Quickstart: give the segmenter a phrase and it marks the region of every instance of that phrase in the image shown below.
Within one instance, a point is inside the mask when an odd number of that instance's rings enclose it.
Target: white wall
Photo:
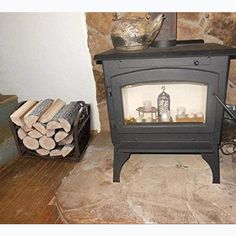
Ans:
[[[84,13],[0,13],[0,93],[7,94],[15,94],[19,97],[19,101],[27,99],[60,98],[68,102],[72,100],[84,100],[92,105],[92,129],[100,130],[100,126],[96,98],[96,90],[92,70],[91,59],[87,45],[87,33]]]

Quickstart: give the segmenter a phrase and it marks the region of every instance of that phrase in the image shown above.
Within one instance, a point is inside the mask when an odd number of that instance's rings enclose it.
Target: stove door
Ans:
[[[139,132],[140,133],[159,133],[212,132],[214,129],[217,102],[212,94],[214,91],[217,95],[219,74],[207,71],[178,68],[162,68],[160,69],[155,69],[141,70],[129,73],[118,75],[111,78],[111,89],[112,93],[113,109],[115,113],[113,122],[118,132],[123,133]]]

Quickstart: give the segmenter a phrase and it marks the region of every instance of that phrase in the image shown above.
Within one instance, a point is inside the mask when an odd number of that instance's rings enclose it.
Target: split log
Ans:
[[[59,142],[58,141],[58,145],[62,145],[71,144],[73,142],[74,138],[73,139],[73,134],[69,134],[68,136]]]
[[[23,139],[23,143],[25,147],[31,150],[35,150],[39,148],[39,141],[36,139],[29,136],[27,136]]]
[[[47,150],[51,150],[55,148],[56,144],[53,138],[48,137],[44,136],[43,136],[39,139],[39,143],[41,147]]]
[[[65,145],[61,150],[61,155],[64,157],[68,155],[74,148],[74,145],[72,144],[67,144],[69,145]]]
[[[58,100],[55,100],[45,113],[39,118],[39,121],[43,123],[46,123],[53,119],[54,116],[64,107],[65,103],[65,102],[60,99],[56,99]]]
[[[38,139],[42,137],[44,135],[37,130],[35,129],[29,132],[28,133],[28,134],[30,137]]]
[[[28,127],[32,127],[33,124],[37,122],[37,121],[41,116],[49,107],[53,102],[53,100],[51,99],[44,99],[46,100],[41,100],[28,116],[25,118],[24,119],[25,122]]]
[[[59,131],[55,134],[54,138],[56,142],[59,142],[66,138],[69,134],[66,132],[61,130]]]
[[[26,113],[38,102],[36,101],[31,100],[27,101],[21,106],[13,113],[11,114],[10,118],[13,123],[19,126],[23,126],[24,124],[23,118]]]
[[[27,136],[26,132],[21,128],[20,127],[17,131],[18,137],[22,140]]]
[[[65,111],[67,109],[68,105],[64,105],[55,115],[52,119],[52,120],[47,123],[47,129],[58,129],[62,128],[62,127],[59,121],[58,122],[58,118],[60,118]]]
[[[33,130],[33,128],[29,128],[28,126],[24,124],[24,125],[20,127],[27,133]]]
[[[40,122],[35,122],[37,123],[33,124],[33,127],[37,130],[44,135],[46,134],[46,125]]]
[[[58,119],[63,129],[67,132],[69,132],[70,131],[73,124],[75,120],[79,110],[81,107],[80,103],[78,102],[73,102],[69,103],[64,111]]]
[[[47,150],[43,148],[38,148],[36,151],[37,153],[43,156],[45,156],[49,155],[49,150]]]
[[[56,148],[56,149],[51,150],[49,154],[51,157],[56,156],[61,156],[62,155],[61,150],[60,148]]]
[[[62,128],[61,124],[57,121],[51,120],[53,121],[49,121],[47,124],[46,128],[49,129],[58,129]]]
[[[46,134],[44,134],[48,137],[52,137],[55,133],[55,129],[46,129]]]
[[[23,118],[25,126],[26,126],[30,129],[31,128],[32,130],[32,126],[29,126],[31,125],[27,123],[27,118],[36,107],[38,104],[37,102],[24,116],[24,118]]]

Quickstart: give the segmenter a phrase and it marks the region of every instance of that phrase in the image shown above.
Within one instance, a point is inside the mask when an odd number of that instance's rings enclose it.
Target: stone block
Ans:
[[[227,89],[226,102],[228,104],[230,104],[235,105],[236,103],[236,88],[233,88],[230,84],[229,82]]]
[[[229,81],[227,89],[226,103],[229,104],[236,104],[236,86],[233,85],[236,85],[236,62],[235,60],[231,60],[230,62],[229,77]]]
[[[96,82],[96,89],[97,95],[96,93],[97,101],[98,103],[105,99],[105,87],[103,79],[103,73],[96,70],[93,70],[94,77]]]
[[[99,118],[100,116],[101,130],[104,131],[109,131],[110,129],[109,122],[108,113],[106,100],[101,101],[99,104],[98,102]]]
[[[223,44],[223,41],[213,36],[204,34],[203,37],[205,43],[214,43]]]
[[[110,38],[107,38],[95,31],[89,31],[88,34],[88,43],[91,55],[94,56],[96,54],[98,54],[110,49],[113,48],[111,42]]]
[[[216,37],[220,39],[227,45],[236,45],[236,13],[209,13],[209,16],[207,24],[205,29],[205,33]]]
[[[229,78],[235,85],[236,83],[236,60],[231,60],[230,63]]]
[[[177,14],[177,19],[180,20],[190,21],[199,22],[202,16],[202,13],[192,12],[180,12],[178,13]]]
[[[177,24],[177,39],[180,40],[195,39],[199,39],[203,38],[203,33],[204,33],[203,29],[199,26],[195,24],[192,24],[192,23],[179,20]]]
[[[111,27],[112,23],[112,19],[113,17],[112,13],[87,13],[86,15],[86,19],[87,25],[91,27],[92,28],[94,28],[99,32],[105,35],[110,34]]]
[[[145,18],[146,16],[146,12],[126,12],[122,14],[122,16],[124,19],[127,18],[138,17]]]

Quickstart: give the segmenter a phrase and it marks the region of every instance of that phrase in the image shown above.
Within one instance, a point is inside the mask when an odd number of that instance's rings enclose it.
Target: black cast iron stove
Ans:
[[[223,108],[217,101],[216,96],[224,101],[226,96],[229,65],[230,59],[236,55],[236,49],[222,45],[210,43],[188,43],[166,48],[151,48],[142,51],[128,52],[120,52],[111,50],[95,56],[96,60],[103,64],[107,100],[112,142],[114,147],[113,182],[120,182],[120,172],[123,165],[133,153],[192,153],[201,154],[210,167],[213,175],[213,183],[220,183],[220,175],[218,146],[220,142],[223,113]]]

